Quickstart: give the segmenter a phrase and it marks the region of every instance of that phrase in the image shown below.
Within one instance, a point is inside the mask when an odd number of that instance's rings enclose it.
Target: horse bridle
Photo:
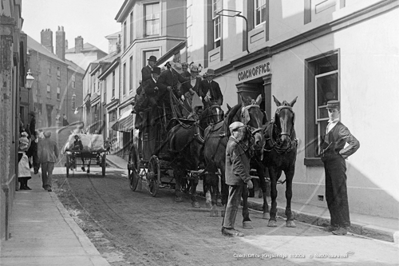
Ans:
[[[275,116],[278,116],[279,118],[281,110],[286,109],[288,109],[293,115],[293,120],[292,122],[294,126],[295,117],[295,113],[292,111],[292,107],[290,106],[282,106],[278,107],[276,111]],[[291,129],[291,132],[287,132],[283,131],[279,133],[279,136],[285,136],[283,135],[287,136],[290,140],[291,139],[291,135],[293,130],[293,126]],[[280,127],[281,129],[281,124]],[[280,124],[280,121],[279,122]]]

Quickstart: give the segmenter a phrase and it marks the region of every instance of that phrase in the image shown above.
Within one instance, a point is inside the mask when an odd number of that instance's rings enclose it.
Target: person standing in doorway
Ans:
[[[247,130],[245,126],[242,122],[234,122],[228,127],[231,133],[226,148],[226,184],[229,185],[229,192],[224,219],[223,218],[222,234],[226,236],[237,236],[241,237],[245,235],[234,228],[235,221],[242,195],[244,190],[244,186],[248,186],[249,190],[253,188],[250,173],[250,152],[248,147],[245,143],[247,142]]]
[[[22,131],[19,139],[18,154],[18,181],[20,184],[20,190],[31,190],[28,186],[28,180],[31,179],[31,175],[28,156],[27,156],[26,152],[27,152],[31,144],[31,142],[28,137],[28,133],[24,131]]]
[[[325,173],[326,199],[331,218],[330,225],[325,229],[328,231],[336,235],[346,235],[349,226],[350,226],[349,203],[348,205],[346,166],[345,159],[357,151],[360,146],[359,141],[353,136],[345,125],[340,122],[340,102],[336,100],[327,101],[327,107],[329,119],[323,144],[322,145],[322,155],[321,159],[324,163]],[[347,147],[344,146],[348,143]]]
[[[59,155],[58,148],[56,142],[50,138],[51,132],[47,131],[43,134],[45,138],[39,141],[38,146],[38,153],[39,163],[41,164],[42,172],[42,181],[44,189],[50,192],[52,191],[52,175],[55,164]]]

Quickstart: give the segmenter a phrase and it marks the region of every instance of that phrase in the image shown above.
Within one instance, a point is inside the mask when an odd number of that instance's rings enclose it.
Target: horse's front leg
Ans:
[[[296,225],[294,221],[294,216],[291,210],[292,189],[292,183],[295,169],[293,166],[293,168],[286,172],[285,171],[286,179],[286,190],[285,194],[286,198],[286,207],[285,211],[286,219],[286,226],[289,227],[296,227]]]
[[[243,206],[242,210],[243,222],[243,228],[246,229],[253,229],[252,225],[251,224],[251,220],[249,217],[249,209],[248,204],[249,190],[246,184],[244,184],[242,194]]]
[[[206,193],[206,197],[207,205],[211,204],[211,208],[210,215],[212,217],[216,217],[218,216],[217,203],[217,198],[218,182],[219,180],[217,175],[210,170],[209,170],[207,174],[204,177],[204,192]]]
[[[198,183],[198,176],[196,175],[190,180],[189,184],[190,188],[189,187],[190,191],[192,204],[192,207],[196,208],[200,208],[200,204],[198,203],[197,198],[196,190]]]
[[[267,201],[267,184],[265,178],[265,170],[266,168],[258,164],[257,165],[257,170],[259,178],[259,186],[260,186],[263,199],[262,211],[263,213],[262,218],[265,219],[270,219],[269,208]]]
[[[271,181],[271,201],[270,218],[268,223],[268,227],[277,227],[276,214],[277,216],[277,200],[276,202],[277,196],[277,174],[275,170],[271,168],[269,168],[269,173]]]

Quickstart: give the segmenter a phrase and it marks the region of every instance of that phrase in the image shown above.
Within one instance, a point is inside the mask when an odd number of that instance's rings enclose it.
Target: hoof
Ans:
[[[217,199],[217,206],[220,207],[222,206],[222,202],[221,199]]]
[[[211,210],[210,213],[210,217],[218,217],[218,210]]]
[[[175,202],[182,202],[183,200],[181,196],[176,196],[175,198]]]
[[[296,226],[295,222],[291,220],[290,221],[286,221],[286,227],[288,227],[295,228]]]
[[[198,201],[193,201],[192,203],[192,207],[196,208],[200,208],[200,203],[199,205]]]
[[[243,223],[243,229],[253,229],[253,226],[252,226],[250,221],[246,221],[244,222]]]
[[[266,212],[267,213],[263,213],[262,219],[268,219],[269,221],[270,217],[270,213]]]
[[[266,226],[271,227],[277,227],[277,222],[274,220],[269,220],[268,225]]]

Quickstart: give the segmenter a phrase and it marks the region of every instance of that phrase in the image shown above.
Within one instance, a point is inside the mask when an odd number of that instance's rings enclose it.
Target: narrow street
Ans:
[[[353,235],[343,236],[334,236],[317,227],[298,222],[296,228],[286,228],[283,218],[278,220],[279,227],[269,228],[266,220],[261,219],[261,212],[251,211],[254,229],[248,230],[241,229],[241,214],[237,215],[236,228],[246,233],[244,238],[227,238],[220,233],[222,217],[210,217],[204,199],[200,199],[201,209],[192,208],[187,195],[181,203],[174,203],[173,191],[167,188],[161,189],[156,197],[152,197],[143,185],[139,192],[130,191],[125,171],[114,168],[107,169],[106,177],[101,177],[100,168],[93,167],[89,175],[78,170],[67,179],[62,175],[55,176],[55,192],[70,214],[84,231],[102,255],[112,265],[254,265],[292,265],[297,264],[308,265],[394,265],[398,260],[398,248],[394,244]]]

